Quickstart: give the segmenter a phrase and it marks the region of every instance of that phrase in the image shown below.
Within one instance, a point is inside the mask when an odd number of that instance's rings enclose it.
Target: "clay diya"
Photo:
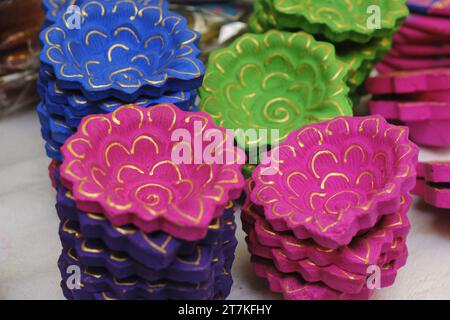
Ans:
[[[425,70],[399,71],[380,75],[376,77],[370,78],[367,80],[366,84],[368,92],[375,95],[400,94],[409,94],[421,92],[450,90],[450,69],[429,69]]]
[[[253,268],[258,276],[266,279],[268,282],[272,291],[277,292],[282,294],[284,299],[289,300],[366,300],[371,298],[375,290],[370,290],[366,285],[358,294],[353,294],[336,291],[319,282],[315,283],[309,283],[296,273],[284,274],[277,270],[270,260],[258,257],[253,257],[252,262]],[[396,272],[392,270],[391,265],[386,265],[381,272],[381,278],[385,285],[388,285],[392,278],[395,278]]]
[[[431,15],[435,15],[450,16],[450,4],[445,0],[408,0],[408,7],[414,12],[423,13]]]
[[[355,42],[364,43],[375,37],[381,37],[386,36],[400,25],[409,13],[405,0],[385,1],[368,1],[370,0],[343,2],[341,1],[332,2],[325,0],[273,0],[269,2],[273,9],[273,14],[276,18],[276,25],[285,28],[295,28],[304,30],[310,33],[323,35],[333,42],[340,42],[350,40]],[[377,28],[372,28],[368,22],[368,10],[375,5],[382,12],[379,27]]]
[[[168,11],[158,6],[142,6],[130,1],[84,1],[80,6],[81,14],[81,28],[72,28],[66,22],[71,13],[67,11],[58,16],[55,23],[42,31],[40,36],[43,46],[41,56],[41,68],[55,75],[61,88],[67,90],[81,90],[87,99],[94,101],[115,97],[123,101],[133,102],[139,95],[158,96],[167,91],[190,91],[200,87],[205,67],[198,58],[200,52],[198,48],[199,34],[188,28],[186,18]]]
[[[230,200],[237,199],[240,195],[244,184],[241,171],[245,158],[243,151],[233,146],[228,146],[224,129],[214,125],[209,115],[202,113],[193,113],[181,111],[173,105],[158,105],[146,109],[132,105],[120,107],[109,115],[92,115],[84,118],[77,132],[63,145],[62,152],[64,159],[60,174],[63,185],[70,190],[79,209],[85,212],[103,213],[112,224],[119,226],[133,224],[145,232],[163,231],[183,240],[197,240],[205,237],[209,226],[214,219],[221,216]],[[202,146],[202,138],[204,134],[220,136],[224,143]]]
[[[450,124],[450,103],[446,102],[405,102],[383,101],[370,101],[370,109],[372,114],[379,114],[387,119],[394,120],[399,120],[409,127],[411,138],[416,144],[434,147],[446,147],[450,146],[450,136],[448,133],[448,128]]]
[[[345,67],[336,59],[333,46],[327,43],[315,41],[311,35],[302,32],[291,33],[272,30],[264,34],[246,34],[237,39],[230,47],[219,50],[212,54],[209,63],[202,88],[200,90],[201,101],[200,110],[208,112],[218,125],[234,130],[267,129],[267,135],[259,135],[255,137],[248,137],[245,142],[237,142],[243,147],[259,146],[283,141],[290,132],[306,124],[323,121],[341,115],[352,115],[351,104],[346,96],[348,89],[344,81],[346,74]],[[279,135],[273,136],[270,129],[278,129]]]
[[[312,239],[324,248],[335,249],[344,245],[348,245],[359,232],[374,227],[381,217],[400,210],[402,196],[414,188],[416,175],[415,170],[418,154],[418,147],[408,140],[408,129],[388,124],[385,119],[379,116],[369,117],[340,117],[318,124],[305,126],[301,129],[290,134],[287,140],[267,153],[264,163],[258,166],[252,175],[255,185],[249,197],[252,203],[263,208],[265,218],[277,232],[291,230],[298,239]],[[279,165],[271,166],[274,160]]]
[[[377,265],[377,263],[388,250],[402,239],[406,237],[409,232],[410,228],[409,220],[407,215],[412,201],[410,196],[406,195],[402,197],[402,203],[400,209],[396,212],[385,216],[370,231],[356,237],[352,240],[348,246],[343,246],[336,249],[327,249],[319,245],[306,240],[297,239],[291,232],[277,232],[272,227],[264,218],[262,210],[248,201],[244,205],[242,209],[242,218],[244,230],[249,234],[254,234],[255,240],[263,246],[282,252],[289,260],[303,260],[307,259],[319,267],[334,265],[345,271],[362,275],[366,275],[368,266]]]
[[[450,209],[450,162],[444,162],[433,162],[419,163],[417,167],[417,183],[412,192],[414,194],[422,197],[426,203],[438,208]]]

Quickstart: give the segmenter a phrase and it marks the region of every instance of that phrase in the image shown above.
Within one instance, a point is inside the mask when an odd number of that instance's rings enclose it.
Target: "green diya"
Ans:
[[[337,1],[333,0],[259,0],[267,3],[273,12],[270,16],[275,17],[276,25],[281,29],[301,29],[315,35],[319,34],[324,36],[332,42],[340,42],[349,40],[361,43],[365,43],[376,37],[383,37],[387,36],[394,30],[398,28],[409,13],[405,0],[341,0]]]
[[[364,82],[373,68],[374,63],[375,63],[383,57],[385,53],[389,51],[392,45],[392,34],[383,38],[375,38],[366,44],[348,43],[337,44],[336,46],[337,56],[340,61],[344,63],[348,70],[348,76],[347,83],[349,86],[351,92]]]
[[[245,141],[236,140],[239,145],[248,151],[250,147],[275,144],[285,139],[289,133],[307,124],[319,122],[342,115],[352,115],[351,103],[347,96],[349,90],[346,84],[347,68],[336,58],[334,46],[328,43],[316,41],[311,35],[303,32],[293,33],[272,30],[264,34],[246,34],[235,40],[228,48],[224,48],[212,53],[200,93],[201,99],[200,109],[210,114],[216,123],[225,128],[247,132],[256,129],[257,136],[247,135]]]

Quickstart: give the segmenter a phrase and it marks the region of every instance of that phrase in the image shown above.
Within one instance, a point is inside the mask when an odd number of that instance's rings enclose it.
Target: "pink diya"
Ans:
[[[208,114],[200,112],[185,112],[170,103],[146,108],[130,105],[121,107],[111,114],[87,116],[83,119],[76,134],[66,141],[62,149],[64,161],[61,167],[61,180],[64,186],[71,190],[78,208],[86,212],[102,213],[114,224],[118,226],[133,224],[145,232],[163,231],[183,240],[193,241],[203,238],[206,234],[210,223],[216,218],[222,215],[228,202],[239,197],[244,183],[241,170],[245,157],[243,151],[233,146],[225,146],[225,130],[215,125]],[[223,143],[215,143],[204,147],[195,145],[205,134],[223,137]],[[195,154],[208,155],[206,148],[214,158],[199,162]],[[173,158],[182,155],[182,159]]]
[[[55,170],[60,166],[60,162],[56,160],[52,160],[49,165],[48,168],[48,172],[52,187],[55,189],[56,189],[57,185],[55,178]]]
[[[420,30],[403,25],[400,29],[399,32],[394,35],[394,43],[406,43],[425,44],[445,42],[448,42],[449,38],[445,36],[433,34],[422,30]]]
[[[435,36],[439,36],[450,37],[450,19],[447,17],[441,17],[422,15],[418,15],[412,14],[405,20],[404,25],[412,29],[416,29],[430,34]]]
[[[357,294],[362,291],[366,285],[371,273],[366,271],[363,275],[348,272],[334,265],[330,265],[323,267],[317,265],[309,259],[297,260],[290,260],[280,249],[273,249],[264,246],[257,242],[254,232],[249,234],[247,241],[251,255],[267,259],[272,260],[277,270],[285,274],[292,273],[299,274],[305,281],[314,283],[320,282],[337,291],[353,294]],[[382,269],[389,265],[392,270],[396,272],[406,264],[407,254],[406,240],[398,237],[395,242],[390,246],[389,250],[382,255],[375,265]],[[388,279],[382,279],[380,286],[382,288],[392,285],[395,279],[390,278]]]
[[[450,90],[450,68],[444,69],[434,69],[405,71],[398,71],[385,74],[370,78],[367,80],[366,85],[368,92],[374,95],[399,94],[407,94],[421,92],[445,90]]]
[[[416,187],[412,191],[413,194],[423,197],[425,202],[435,207],[439,208],[450,209],[450,161],[445,162],[435,162],[419,163],[417,166],[417,170],[418,174]]]
[[[270,287],[273,292],[277,292],[282,294],[284,299],[289,300],[367,300],[371,298],[374,292],[365,285],[360,292],[356,294],[343,293],[332,289],[320,282],[314,283],[309,283],[296,274],[283,274],[274,267],[273,263],[269,260],[256,257],[252,257],[252,266],[258,276],[267,279]],[[392,269],[390,265],[386,265],[381,271],[381,281],[388,285],[396,276],[396,271]]]
[[[324,266],[335,265],[348,272],[365,275],[368,267],[377,263],[397,239],[406,237],[409,232],[410,228],[408,216],[408,211],[412,201],[410,196],[406,195],[402,199],[402,207],[394,214],[386,215],[373,229],[366,233],[357,237],[347,246],[343,246],[335,250],[331,249],[326,249],[309,241],[300,240],[296,238],[290,233],[285,233],[275,232],[252,204],[247,202],[242,209],[242,219],[244,223],[244,230],[248,233],[254,233],[257,241],[261,244],[269,248],[280,249],[287,258],[293,260],[297,260],[308,259],[318,266]]]
[[[389,53],[398,57],[427,57],[429,58],[443,56],[450,56],[450,44],[445,43],[439,44],[440,43],[434,44],[418,44],[402,43],[398,44],[396,43]]]
[[[325,248],[334,249],[350,243],[355,235],[374,226],[382,216],[395,212],[401,207],[401,197],[414,187],[416,175],[415,170],[418,154],[418,147],[408,140],[408,129],[388,124],[385,119],[379,116],[368,117],[338,117],[326,122],[305,126],[289,135],[288,139],[264,155],[264,160],[254,171],[252,177],[255,182],[254,188],[250,195],[250,202],[263,208],[266,219],[276,231],[286,231],[291,230],[298,239],[311,239]],[[273,162],[277,164],[274,168],[270,166]]]
[[[389,53],[383,58],[383,63],[388,65],[392,67],[393,69],[398,70],[415,70],[437,68],[445,68],[450,67],[450,58],[438,57],[425,58],[421,58],[401,57],[395,56],[391,53]]]
[[[387,119],[400,120],[409,127],[411,139],[418,144],[427,146],[438,147],[446,147],[450,146],[450,133],[448,129],[450,125],[450,102],[406,102],[384,101],[372,101],[369,103],[371,114],[379,114]]]

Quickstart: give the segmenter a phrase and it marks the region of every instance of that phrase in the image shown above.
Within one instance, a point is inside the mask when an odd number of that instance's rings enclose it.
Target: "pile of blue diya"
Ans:
[[[57,194],[56,207],[60,221],[59,233],[63,249],[58,264],[62,277],[61,286],[66,299],[194,299],[199,300],[224,299],[229,295],[232,284],[231,269],[237,244],[235,233],[234,202],[241,194],[244,184],[241,165],[237,162],[221,164],[176,163],[171,156],[180,146],[180,141],[171,141],[172,132],[181,129],[193,134],[198,132],[195,124],[200,123],[202,130],[214,130],[225,134],[225,130],[214,125],[212,119],[205,113],[183,111],[172,104],[162,104],[147,108],[131,105],[122,106],[113,113],[105,115],[92,115],[84,118],[77,133],[68,139],[62,148],[63,161],[60,166],[55,162],[49,167]],[[235,148],[226,150],[237,159],[245,156],[242,150]],[[72,275],[75,269],[80,273],[79,281],[74,282]],[[183,144],[184,148],[193,148],[193,143]]]
[[[41,102],[37,108],[42,128],[42,135],[46,142],[46,151],[50,158],[62,161],[60,150],[63,143],[75,132],[83,117],[90,114],[103,114],[112,112],[122,105],[132,103],[145,107],[163,103],[172,103],[183,110],[196,111],[195,102],[198,88],[202,82],[205,67],[199,59],[200,52],[198,48],[199,34],[187,27],[187,22],[185,18],[167,10],[167,3],[161,0],[109,1],[56,1],[43,6],[47,9],[46,27],[42,31],[40,37],[42,43],[41,64],[38,86]],[[78,10],[66,10],[72,2],[77,5]],[[74,23],[78,17],[79,27]]]

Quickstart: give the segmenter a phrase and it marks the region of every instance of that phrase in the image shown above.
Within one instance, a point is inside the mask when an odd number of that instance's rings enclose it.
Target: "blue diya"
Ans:
[[[418,13],[434,15],[450,16],[450,2],[447,0],[408,0],[408,6],[411,11]]]
[[[66,12],[71,5],[81,6],[88,1],[84,0],[42,0],[42,6],[45,13],[45,18],[44,27],[54,24],[57,20],[58,16],[61,12]],[[142,8],[146,6],[158,6],[167,9],[168,4],[166,0],[127,0],[125,2],[134,3],[137,8]],[[104,1],[118,1],[116,0],[101,0]]]
[[[41,54],[41,67],[43,71],[55,75],[59,87],[64,90],[80,90],[88,100],[95,101],[109,99],[114,97],[123,101],[132,102],[140,96],[161,96],[166,92],[191,91],[196,89],[201,85],[205,67],[199,59],[200,51],[197,46],[200,35],[187,27],[187,22],[185,18],[158,6],[149,6],[139,7],[132,1],[84,1],[81,5],[81,28],[70,28],[66,22],[69,17],[67,11],[58,15],[55,23],[42,31],[40,36],[43,46]]]

